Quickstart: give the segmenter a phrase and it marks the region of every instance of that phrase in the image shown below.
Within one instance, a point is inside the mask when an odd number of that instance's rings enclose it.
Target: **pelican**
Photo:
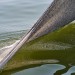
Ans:
[[[27,35],[24,36],[20,41],[20,42],[15,45],[14,48],[13,48],[10,50],[8,52],[5,56],[6,57],[3,57],[0,61],[0,69],[9,61],[20,48],[28,42],[44,35],[52,32],[60,28],[73,21],[74,19],[75,21],[75,0],[54,0],[52,3],[43,14],[39,19],[33,26],[27,34]],[[1,58],[1,54],[0,56]]]

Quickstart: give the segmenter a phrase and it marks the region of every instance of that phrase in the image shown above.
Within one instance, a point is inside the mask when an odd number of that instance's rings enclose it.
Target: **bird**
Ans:
[[[19,49],[20,51],[20,48],[28,42],[29,42],[35,39],[47,34],[52,32],[62,27],[63,27],[69,23],[75,20],[75,0],[53,0],[53,2],[51,4],[43,14],[33,26],[25,36],[23,36],[21,40],[19,40],[21,41],[16,44],[18,45],[14,45],[16,46],[11,50],[11,52],[7,54],[6,58],[1,61],[0,64],[0,68],[2,68],[15,54]]]

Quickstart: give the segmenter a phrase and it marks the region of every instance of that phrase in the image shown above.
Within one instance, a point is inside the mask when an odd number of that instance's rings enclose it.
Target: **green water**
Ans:
[[[70,24],[52,33],[50,33],[34,40],[30,42],[25,45],[24,44],[9,62],[8,62],[1,73],[1,75],[24,75],[22,74],[27,75],[72,75],[70,74],[75,75],[75,24]]]

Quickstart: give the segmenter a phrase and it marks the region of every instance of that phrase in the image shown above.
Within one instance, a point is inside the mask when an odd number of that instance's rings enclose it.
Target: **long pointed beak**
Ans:
[[[75,19],[75,0],[54,0],[50,6],[44,13],[40,18],[34,25],[27,34],[27,35],[23,37],[20,41],[11,51],[11,52],[8,53],[5,58],[4,57],[0,63],[0,68],[2,68],[12,57],[22,46],[23,45],[24,45],[28,42],[37,38],[50,32],[52,32],[69,23]]]
[[[35,24],[30,31],[31,33],[30,37],[28,39],[29,41],[39,37],[46,34],[50,32],[52,32],[60,28],[61,27],[62,27],[67,24],[74,20],[75,18],[75,0],[65,0],[67,1],[63,0],[54,0],[52,4],[50,6],[45,12],[42,16]]]

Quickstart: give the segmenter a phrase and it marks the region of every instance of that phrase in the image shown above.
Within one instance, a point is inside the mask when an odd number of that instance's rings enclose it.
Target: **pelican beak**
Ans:
[[[59,29],[59,28],[64,26],[69,23],[75,19],[75,0],[54,0],[52,3],[40,18],[34,25],[29,32],[30,34],[29,38],[28,36],[28,41],[33,40],[43,35],[47,34],[56,30]]]
[[[75,0],[54,0],[52,3],[40,18],[34,25],[27,34],[27,35],[23,37],[17,45],[15,45],[15,47],[11,50],[10,51],[12,52],[8,52],[6,56],[5,55],[5,59],[4,57],[0,63],[0,68],[2,68],[12,57],[20,48],[28,42],[37,38],[44,35],[54,31],[60,28],[61,27],[62,27],[69,23],[75,19]]]

